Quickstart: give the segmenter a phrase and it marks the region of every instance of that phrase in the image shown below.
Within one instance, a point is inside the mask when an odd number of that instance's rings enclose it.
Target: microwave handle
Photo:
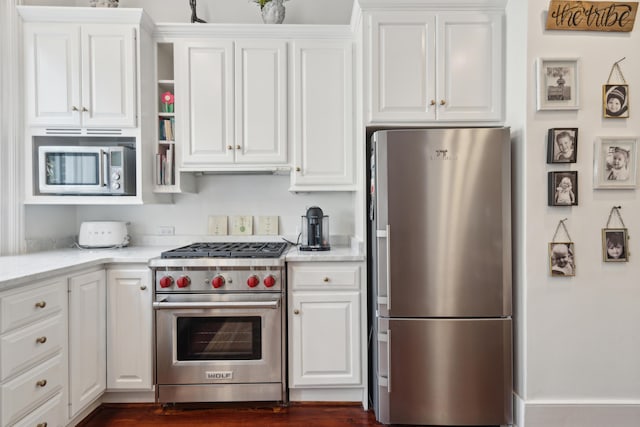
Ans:
[[[107,186],[108,178],[108,171],[109,153],[102,149],[100,149],[100,157],[101,155],[100,164],[100,169],[99,173],[100,177],[100,182],[99,184],[101,188]]]

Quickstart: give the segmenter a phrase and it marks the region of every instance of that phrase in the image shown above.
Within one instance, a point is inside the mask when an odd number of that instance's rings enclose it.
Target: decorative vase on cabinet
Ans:
[[[285,13],[284,0],[272,0],[267,2],[261,7],[261,11],[263,22],[267,24],[281,24],[285,17]]]

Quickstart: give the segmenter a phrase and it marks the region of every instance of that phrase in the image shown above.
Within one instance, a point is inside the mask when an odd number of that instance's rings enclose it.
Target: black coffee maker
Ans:
[[[299,250],[308,251],[323,251],[330,250],[329,237],[329,217],[323,214],[322,209],[316,206],[314,206],[307,209],[306,215],[302,216],[302,225],[301,229],[302,235],[302,242]]]

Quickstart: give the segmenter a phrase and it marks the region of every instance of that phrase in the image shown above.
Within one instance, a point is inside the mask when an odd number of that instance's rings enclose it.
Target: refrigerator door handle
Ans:
[[[391,309],[391,294],[390,292],[391,288],[390,283],[391,279],[390,268],[390,251],[391,247],[390,242],[391,239],[390,226],[388,223],[386,226],[386,285],[387,301],[386,305],[389,312]]]

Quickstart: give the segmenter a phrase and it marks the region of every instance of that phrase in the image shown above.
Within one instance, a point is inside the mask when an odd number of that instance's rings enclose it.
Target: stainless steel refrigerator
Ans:
[[[370,301],[372,401],[377,420],[389,424],[466,425],[503,425],[512,423],[512,301],[510,171],[510,137],[508,128],[456,128],[439,129],[388,130],[375,132],[371,139],[370,170],[371,174],[369,246],[370,252]]]

